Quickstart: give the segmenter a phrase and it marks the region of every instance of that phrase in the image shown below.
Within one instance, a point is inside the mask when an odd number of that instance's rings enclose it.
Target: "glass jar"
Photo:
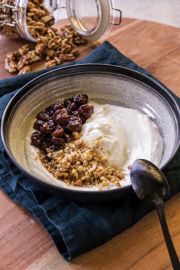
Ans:
[[[37,4],[44,7],[48,14],[40,14],[44,16],[40,16],[36,9],[37,14],[34,15],[37,22],[36,28],[40,25],[42,17],[47,17],[43,19],[50,20],[49,24],[57,28],[61,28],[65,24],[70,23],[74,30],[84,37],[89,40],[96,40],[106,33],[110,29],[111,25],[121,25],[122,12],[114,7],[114,0],[85,0],[87,1],[79,0],[12,0],[0,0],[0,32],[6,35],[18,36],[30,41],[36,42],[36,37],[31,34],[28,23],[29,19],[28,16],[33,16],[33,4],[31,8],[29,2]]]

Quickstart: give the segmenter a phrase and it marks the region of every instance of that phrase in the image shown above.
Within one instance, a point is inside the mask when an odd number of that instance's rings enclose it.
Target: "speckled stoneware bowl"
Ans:
[[[98,65],[90,64],[88,65],[80,65],[56,69],[38,77],[27,84],[15,95],[9,103],[3,115],[1,130],[5,148],[9,156],[12,160],[24,173],[29,175],[32,180],[42,185],[45,189],[59,192],[68,198],[87,201],[96,200],[105,200],[114,199],[123,196],[132,191],[131,186],[124,187],[105,191],[93,191],[75,190],[50,179],[44,179],[44,178],[33,174],[29,167],[27,160],[27,154],[25,150],[25,143],[28,131],[34,120],[37,113],[42,110],[48,105],[60,99],[71,96],[75,93],[87,93],[90,99],[102,103],[107,103],[132,108],[140,111],[150,116],[157,125],[163,138],[164,148],[161,164],[162,169],[173,158],[179,146],[180,130],[180,114],[178,106],[173,98],[164,87],[154,80],[135,71],[119,67],[107,65]]]

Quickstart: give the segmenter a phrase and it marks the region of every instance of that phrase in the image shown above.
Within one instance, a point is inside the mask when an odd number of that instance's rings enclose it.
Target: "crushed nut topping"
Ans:
[[[84,141],[80,139],[65,144],[65,148],[58,151],[53,151],[49,148],[46,153],[41,151],[38,153],[38,157],[46,169],[56,178],[64,182],[68,185],[80,187],[92,187],[97,186],[101,190],[113,186],[120,187],[120,182],[124,177],[123,170],[110,165],[106,156],[100,152],[100,147],[101,143],[98,139],[94,144],[89,145]]]

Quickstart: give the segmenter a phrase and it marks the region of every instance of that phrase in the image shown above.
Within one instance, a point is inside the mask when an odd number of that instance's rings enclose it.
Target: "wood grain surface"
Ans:
[[[57,250],[50,237],[43,227],[24,210],[13,202],[1,191],[0,194],[0,270],[63,270],[114,270],[118,269],[125,270],[167,270],[172,269],[157,216],[155,212],[149,214],[139,221],[136,225],[115,237],[104,245],[99,247],[76,258],[70,262],[65,261]],[[180,96],[180,29],[165,25],[149,22],[131,19],[124,19],[123,24],[119,27],[114,27],[104,39],[108,40],[121,51],[137,63],[149,70],[152,74],[158,78],[167,86]],[[180,201],[180,194],[176,194],[166,205],[166,213],[169,227],[177,251],[180,257],[180,213],[179,209]],[[10,76],[4,69],[3,65],[5,54],[10,50],[17,48],[23,42],[8,39],[4,37],[0,36],[0,79]],[[83,57],[93,50],[94,44],[90,44],[81,48],[81,57]]]

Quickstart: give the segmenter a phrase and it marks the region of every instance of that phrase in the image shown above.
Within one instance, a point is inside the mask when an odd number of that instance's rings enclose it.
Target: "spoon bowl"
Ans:
[[[142,159],[137,159],[133,164],[131,168],[130,174],[131,182],[133,188],[139,199],[151,204],[153,203],[155,204],[163,200],[163,199],[167,199],[168,196],[170,191],[169,185],[167,181],[165,176],[160,169],[157,168],[154,164],[149,161]]]

